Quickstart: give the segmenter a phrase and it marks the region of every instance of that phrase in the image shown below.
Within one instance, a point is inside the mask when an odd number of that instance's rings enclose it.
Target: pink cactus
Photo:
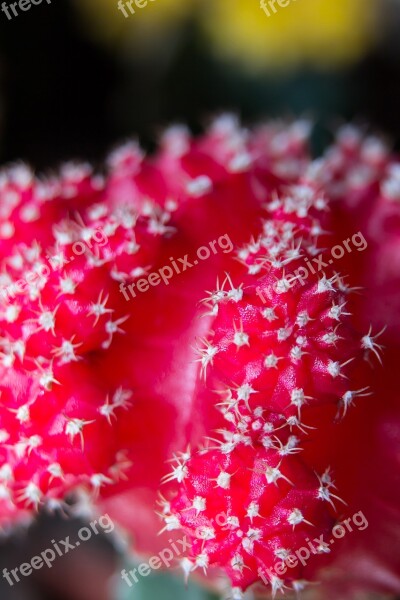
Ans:
[[[374,139],[364,140],[354,129],[345,129],[325,158],[312,162],[307,147],[309,125],[305,122],[265,124],[253,132],[240,128],[233,117],[220,117],[200,139],[192,139],[185,128],[173,127],[164,134],[158,153],[147,158],[136,143],[127,144],[110,155],[107,176],[99,177],[87,165],[69,165],[57,176],[38,180],[23,165],[7,169],[0,175],[0,253],[2,267],[0,297],[0,524],[33,514],[38,505],[59,506],[67,494],[83,487],[99,507],[134,534],[138,551],[154,552],[167,538],[155,536],[159,525],[156,502],[161,477],[165,478],[162,507],[168,538],[183,527],[194,543],[182,565],[186,574],[222,568],[231,580],[236,598],[252,583],[278,591],[288,587],[300,592],[306,579],[322,579],[328,592],[343,584],[348,556],[355,555],[348,584],[388,591],[399,590],[394,535],[383,532],[389,514],[395,514],[396,485],[394,476],[399,445],[397,396],[387,371],[383,380],[380,364],[382,339],[388,365],[394,365],[398,344],[397,191],[398,168],[386,149]],[[341,548],[280,575],[270,569],[312,536],[325,535],[343,514],[342,498],[353,511],[370,508],[371,525],[364,540],[379,539],[380,550],[367,553],[356,535]],[[199,248],[213,242],[216,253],[142,293],[126,294],[141,279],[184,257],[192,263]],[[347,253],[340,264],[312,270],[319,252],[365,228],[369,251]],[[372,463],[376,493],[371,500],[363,500]],[[235,257],[216,242],[223,236],[235,249]],[[364,573],[379,558],[380,568],[375,577]],[[363,296],[351,293],[360,283],[367,287]],[[171,478],[165,461],[176,455]],[[373,498],[382,497],[386,510],[378,510]],[[379,337],[385,319],[389,329]],[[326,467],[331,466],[337,490]]]
[[[288,580],[281,573],[279,563],[304,546],[310,535],[327,531],[335,522],[323,501],[335,502],[329,472],[322,473],[319,478],[296,457],[286,460],[283,452],[273,447],[268,448],[261,444],[241,444],[235,446],[231,451],[219,450],[206,450],[192,457],[183,453],[174,469],[174,474],[179,481],[184,481],[184,486],[179,496],[171,503],[167,501],[162,502],[166,530],[171,531],[178,526],[190,533],[192,542],[191,554],[180,561],[186,576],[198,569],[206,574],[209,567],[222,566],[232,583],[234,599],[243,598],[243,590],[255,583],[271,584],[273,594],[286,588],[299,591],[303,588],[301,564],[295,564]],[[315,548],[317,553],[324,553],[324,546]],[[293,443],[287,455],[295,448]]]
[[[220,288],[210,294],[208,301],[213,319],[210,325],[211,332],[200,347],[199,376],[206,379],[205,390],[199,383],[198,391],[205,406],[215,404],[220,408],[220,418],[214,421],[220,436],[195,455],[181,453],[166,481],[176,480],[180,485],[176,498],[167,496],[164,514],[167,530],[182,527],[193,539],[192,553],[183,566],[189,572],[200,566],[220,566],[227,573],[238,597],[251,584],[258,581],[270,582],[274,593],[285,586],[297,589],[304,569],[293,570],[288,581],[271,572],[282,547],[288,557],[304,545],[304,538],[329,524],[329,511],[339,500],[327,473],[318,479],[315,473],[321,464],[317,451],[293,456],[309,445],[315,428],[322,432],[328,420],[342,419],[358,399],[369,395],[367,374],[362,359],[374,354],[380,359],[380,346],[369,332],[356,335],[347,306],[350,291],[342,278],[332,270],[316,275],[306,283],[297,273],[299,267],[318,252],[318,234],[323,232],[316,215],[324,205],[323,198],[308,188],[299,186],[288,190],[286,199],[275,198],[267,208],[287,217],[286,221],[266,220],[262,237],[239,250],[238,255],[248,271],[241,277],[229,277]],[[235,529],[213,526],[220,512],[237,525]],[[302,526],[289,536],[288,515],[298,515]],[[196,539],[196,531],[202,527],[208,528],[206,541]],[[253,515],[249,505],[258,507]],[[309,482],[303,490],[303,477]]]
[[[54,245],[45,256],[36,241],[30,245],[18,243],[3,261],[3,268],[7,269],[7,287],[3,287],[3,300],[0,313],[1,345],[1,500],[6,519],[10,512],[35,508],[42,504],[58,505],[68,492],[82,486],[95,495],[103,487],[119,480],[130,466],[129,447],[123,439],[119,440],[115,423],[131,414],[129,410],[133,402],[133,389],[117,379],[99,376],[99,366],[105,355],[112,353],[114,339],[124,333],[125,324],[130,315],[119,289],[119,281],[133,280],[156,258],[162,231],[155,231],[150,218],[133,215],[129,210],[110,213],[106,205],[91,205],[79,223],[66,218],[57,223],[49,223],[50,232],[45,230],[42,240],[51,233]]]

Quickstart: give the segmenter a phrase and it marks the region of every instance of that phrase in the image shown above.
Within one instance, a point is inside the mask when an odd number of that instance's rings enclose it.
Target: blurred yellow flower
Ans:
[[[258,0],[215,0],[205,6],[204,25],[217,48],[225,57],[239,60],[254,69],[277,68],[305,63],[327,66],[350,62],[360,57],[374,38],[376,26],[375,12],[376,6],[375,0],[293,0],[285,7],[276,2],[270,4],[265,0],[260,3],[267,7],[267,11],[263,10]]]
[[[379,0],[153,0],[137,14],[125,19],[117,7],[117,0],[74,0],[91,15],[92,23],[97,25],[98,34],[111,40],[123,39],[127,36],[137,39],[156,37],[166,28],[175,27],[188,15],[195,15],[207,40],[219,55],[254,70],[279,69],[306,64],[316,65],[324,68],[348,63],[360,58],[377,36],[379,29],[377,16]]]

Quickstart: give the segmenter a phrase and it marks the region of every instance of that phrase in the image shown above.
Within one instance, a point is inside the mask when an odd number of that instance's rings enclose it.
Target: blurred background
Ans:
[[[337,125],[346,120],[369,124],[400,148],[400,6],[399,0],[291,0],[286,7],[262,10],[259,0],[151,0],[132,15],[123,1],[121,11],[116,0],[55,0],[44,2],[9,20],[4,12],[0,12],[0,163],[24,159],[40,171],[56,169],[63,160],[84,159],[100,165],[111,146],[134,136],[151,152],[163,127],[172,122],[185,122],[198,133],[211,116],[224,110],[235,111],[247,124],[264,118],[305,115],[315,119],[314,150],[318,153],[328,141]],[[213,596],[193,584],[187,591],[182,580],[173,573],[148,577],[130,589],[126,584],[114,585],[111,575],[121,569],[125,560],[120,545],[109,536],[97,536],[74,553],[59,560],[52,569],[43,570],[12,588],[1,578],[0,598],[6,600],[150,600],[204,600]],[[0,547],[0,565],[14,567],[35,554],[35,549],[48,547],[51,539],[63,539],[82,525],[81,520],[67,521],[59,516],[43,515],[34,526],[11,537],[4,535]]]
[[[161,129],[172,121],[184,121],[197,131],[213,113],[227,109],[236,111],[247,123],[268,116],[303,114],[312,116],[319,125],[321,144],[341,119],[364,121],[396,140],[400,138],[400,2],[395,0],[290,0],[289,5],[268,16],[260,7],[260,0],[148,0],[148,5],[125,17],[115,0],[53,0],[50,5],[45,1],[9,21],[4,12],[0,13],[0,159],[2,163],[22,158],[41,169],[57,166],[61,160],[81,157],[95,161],[101,160],[112,145],[131,136],[138,136],[144,145],[151,149]]]

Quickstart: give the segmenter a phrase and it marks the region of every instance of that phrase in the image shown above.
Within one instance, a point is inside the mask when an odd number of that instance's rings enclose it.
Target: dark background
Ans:
[[[52,5],[42,4],[10,21],[0,12],[0,163],[23,159],[40,169],[55,167],[64,159],[101,160],[112,145],[131,136],[138,136],[145,147],[152,148],[160,128],[172,121],[185,121],[197,132],[208,116],[223,109],[233,109],[247,122],[271,115],[310,114],[320,125],[321,143],[341,119],[368,122],[372,128],[387,134],[399,145],[400,135],[400,72],[399,11],[393,7],[385,22],[381,40],[356,64],[341,70],[320,73],[311,69],[253,76],[240,69],[223,65],[209,55],[197,35],[193,25],[189,21],[168,64],[161,64],[162,58],[149,65],[138,53],[133,60],[127,61],[90,37],[78,11],[66,0],[53,0]]]

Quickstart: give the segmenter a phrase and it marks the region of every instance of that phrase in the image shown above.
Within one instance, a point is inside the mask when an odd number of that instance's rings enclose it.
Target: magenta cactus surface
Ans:
[[[309,582],[320,581],[325,594],[363,590],[399,592],[399,538],[388,525],[399,508],[400,411],[393,381],[398,350],[399,216],[399,162],[377,138],[364,138],[357,129],[344,128],[324,157],[313,161],[308,148],[309,124],[305,121],[271,123],[247,130],[228,114],[215,120],[204,135],[193,139],[185,127],[167,129],[155,154],[148,156],[133,142],[111,153],[105,175],[96,175],[88,165],[66,165],[56,176],[36,178],[23,164],[7,168],[0,173],[0,375],[0,522],[5,528],[34,515],[39,508],[61,507],[69,495],[83,491],[97,510],[107,509],[114,520],[135,536],[136,551],[150,553],[181,530],[190,537],[191,550],[181,563],[185,576],[205,574],[215,586],[221,572],[238,600],[250,586],[259,591],[301,591]],[[352,533],[332,548],[317,543],[309,561],[294,563],[294,553],[356,513],[366,514],[369,529]]]

